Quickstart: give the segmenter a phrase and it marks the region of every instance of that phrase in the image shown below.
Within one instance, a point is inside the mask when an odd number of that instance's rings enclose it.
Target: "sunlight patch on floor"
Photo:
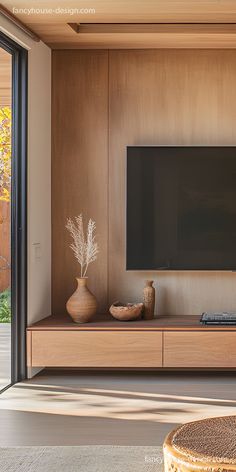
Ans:
[[[0,409],[28,412],[32,412],[83,417],[89,417],[104,418],[165,423],[182,423],[186,422],[214,416],[236,415],[235,400],[209,398],[190,396],[130,391],[115,389],[85,388],[70,389],[69,387],[63,387],[52,385],[28,385],[23,383],[10,389],[3,394],[0,405]]]

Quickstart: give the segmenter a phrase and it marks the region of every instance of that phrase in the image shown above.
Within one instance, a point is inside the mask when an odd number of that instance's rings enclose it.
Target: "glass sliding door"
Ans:
[[[27,161],[27,51],[0,31],[0,391],[12,384],[25,378],[26,374],[26,330],[27,306]]]
[[[12,131],[12,55],[0,47],[0,390],[11,383],[11,301],[11,208],[11,153]]]

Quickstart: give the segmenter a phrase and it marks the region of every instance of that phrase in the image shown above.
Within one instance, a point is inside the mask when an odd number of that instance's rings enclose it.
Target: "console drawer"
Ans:
[[[209,368],[214,367],[221,368],[231,368],[236,367],[236,332],[231,332],[227,331],[221,332],[192,332],[187,331],[183,332],[164,332],[164,340],[163,367],[178,367]]]
[[[32,367],[42,366],[53,367],[137,367],[162,367],[162,332],[126,331],[73,331],[54,331],[38,330],[32,332],[30,356]]]

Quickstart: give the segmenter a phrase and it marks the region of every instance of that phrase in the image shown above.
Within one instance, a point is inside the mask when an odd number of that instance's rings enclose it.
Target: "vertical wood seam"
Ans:
[[[107,304],[106,311],[108,310],[110,297],[110,286],[109,282],[110,270],[110,261],[109,257],[110,249],[110,203],[109,199],[110,195],[110,161],[109,163],[110,157],[110,52],[108,48],[107,53],[107,75],[108,79],[107,88],[108,89],[107,96],[107,295],[106,300],[107,298]]]
[[[162,331],[162,367],[164,367],[164,331]]]
[[[31,348],[31,356],[30,363],[31,361],[31,366],[32,368],[33,360],[33,351],[32,353],[33,347],[33,333],[31,332],[30,340]]]
[[[54,214],[53,207],[53,191],[52,193],[53,185],[53,171],[54,153],[54,149],[53,145],[54,139],[54,91],[55,84],[54,79],[54,71],[55,55],[55,51],[53,50],[51,54],[51,203],[50,201],[51,207],[51,314],[53,313],[54,303],[54,279],[53,275],[54,271],[54,267],[53,246],[54,235],[53,226],[53,218]]]

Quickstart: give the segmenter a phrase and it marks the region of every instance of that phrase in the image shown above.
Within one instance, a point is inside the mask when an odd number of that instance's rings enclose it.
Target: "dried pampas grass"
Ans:
[[[97,255],[99,251],[98,245],[96,241],[96,236],[95,234],[96,226],[95,222],[89,219],[86,237],[84,233],[83,216],[81,213],[80,215],[74,218],[74,221],[70,218],[67,219],[66,227],[70,234],[73,240],[73,242],[70,246],[75,256],[81,267],[81,278],[86,276],[89,264],[93,262],[97,259]]]

